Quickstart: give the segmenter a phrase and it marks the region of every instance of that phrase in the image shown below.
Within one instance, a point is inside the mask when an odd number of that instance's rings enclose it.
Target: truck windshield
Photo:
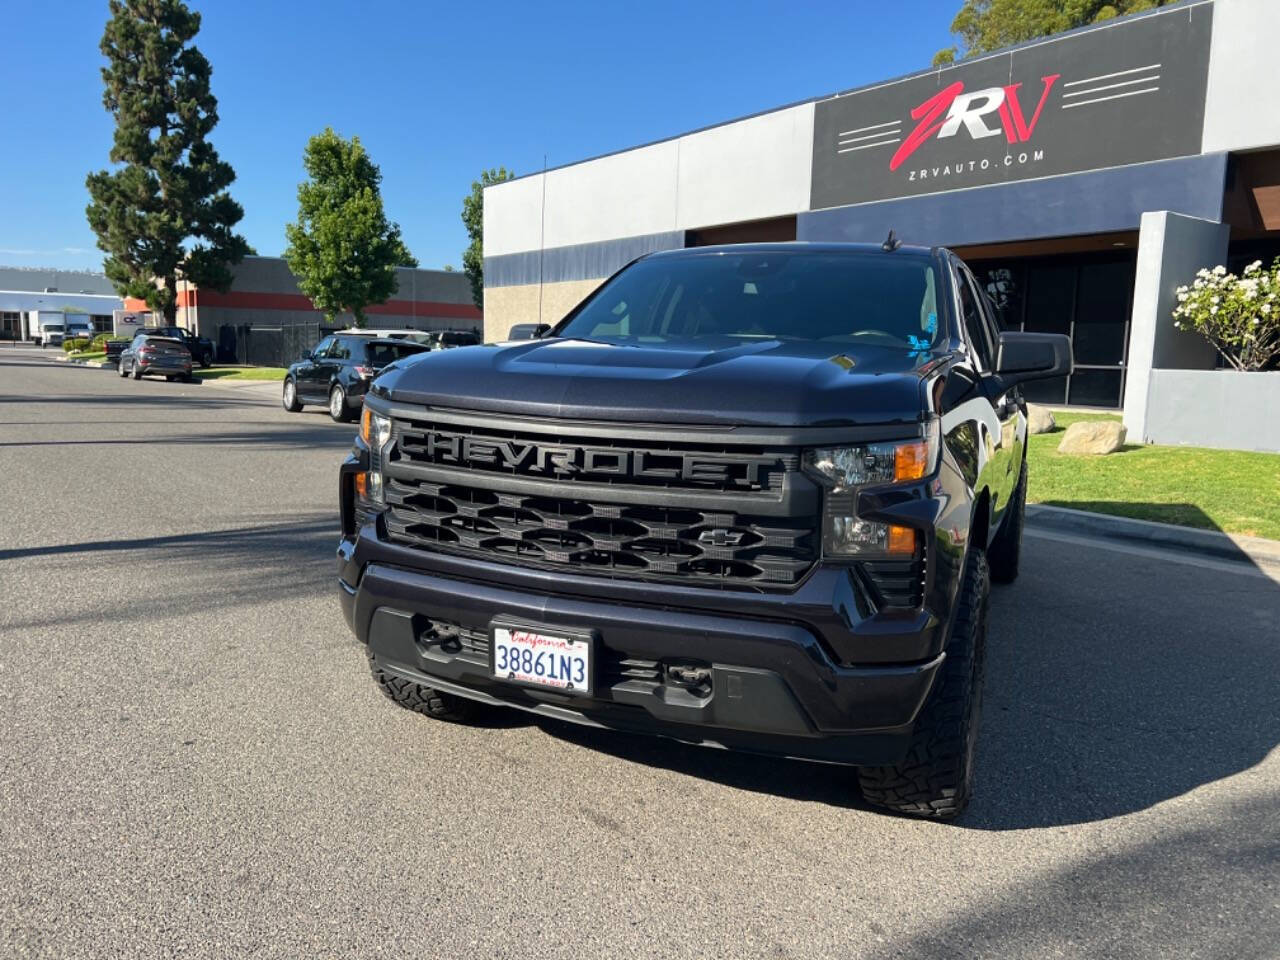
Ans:
[[[754,252],[740,254],[724,253],[644,259],[619,274],[555,331],[554,336],[621,343],[650,344],[689,340],[760,339],[800,340],[922,349],[933,345],[937,337],[938,284],[933,264],[925,257],[896,253]]]

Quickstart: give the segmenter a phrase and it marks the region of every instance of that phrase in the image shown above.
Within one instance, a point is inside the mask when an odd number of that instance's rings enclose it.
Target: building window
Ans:
[[[110,315],[91,315],[91,321],[95,333],[108,333],[112,331],[113,325],[113,317]]]
[[[1112,254],[988,261],[971,265],[975,275],[998,310],[1003,329],[1067,334],[1072,340],[1076,369],[1071,377],[1029,382],[1022,387],[1029,402],[1119,408],[1123,401],[1130,317],[1136,262],[1133,254]]]
[[[17,340],[21,335],[21,315],[16,312],[4,312],[0,314],[0,338]]]

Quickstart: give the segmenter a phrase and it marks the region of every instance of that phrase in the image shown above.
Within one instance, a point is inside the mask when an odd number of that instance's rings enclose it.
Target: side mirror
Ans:
[[[995,372],[1004,386],[1008,387],[1024,381],[1052,378],[1071,374],[1074,366],[1071,341],[1068,336],[1059,334],[1014,332],[1002,332],[998,339]]]
[[[550,324],[540,323],[524,323],[511,326],[508,340],[523,340],[539,338],[551,329]]]

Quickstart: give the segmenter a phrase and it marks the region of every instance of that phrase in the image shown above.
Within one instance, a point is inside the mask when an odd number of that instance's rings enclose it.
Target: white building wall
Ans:
[[[676,192],[678,141],[669,141],[547,172],[545,246],[560,247],[675,230],[677,201]]]
[[[543,174],[538,174],[492,186],[484,190],[483,224],[485,257],[491,257],[538,249],[540,244],[540,233],[543,192]]]
[[[680,139],[677,229],[686,229],[794,214],[809,209],[813,143],[814,103],[807,103],[688,135]]]
[[[1280,42],[1280,0],[1217,0],[1214,4],[1211,48],[1202,149],[1206,153],[1269,147],[1280,144],[1280,110],[1276,109],[1277,77],[1280,73],[1276,60],[1277,47]]]
[[[562,247],[793,214],[809,209],[814,105],[806,103],[654,144],[497,185],[486,189],[484,216],[485,256],[491,257],[546,248]]]

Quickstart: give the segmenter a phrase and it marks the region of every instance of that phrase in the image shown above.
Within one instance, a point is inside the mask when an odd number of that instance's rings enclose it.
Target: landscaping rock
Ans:
[[[1044,406],[1029,404],[1027,413],[1028,433],[1033,435],[1051,432],[1056,428],[1056,422],[1051,410]]]
[[[1069,426],[1058,448],[1058,452],[1068,454],[1101,455],[1117,451],[1123,446],[1126,435],[1126,427],[1118,421],[1080,421]]]

